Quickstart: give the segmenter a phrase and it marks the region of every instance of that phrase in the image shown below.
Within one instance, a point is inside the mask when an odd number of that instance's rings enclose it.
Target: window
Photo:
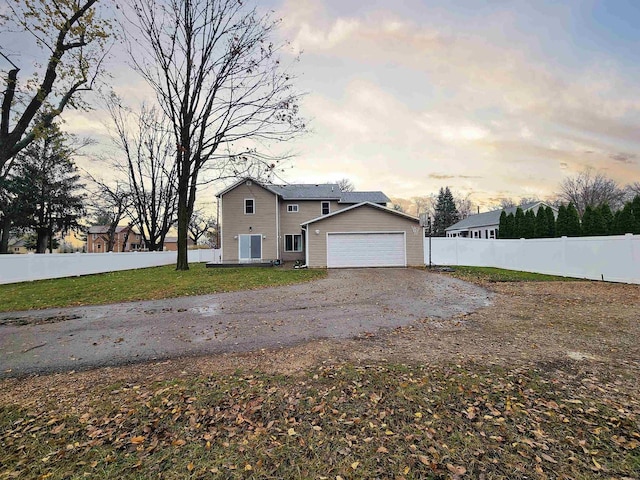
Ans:
[[[286,234],[285,237],[285,252],[302,252],[302,234]]]
[[[253,199],[245,199],[244,204],[244,213],[247,214],[254,214],[255,212],[255,200]]]
[[[327,202],[323,201],[322,203],[321,201],[321,213],[322,215],[326,215],[330,213],[330,202],[326,201]]]
[[[299,210],[299,206],[296,204],[288,204],[287,207],[287,212],[290,213],[297,213]]]

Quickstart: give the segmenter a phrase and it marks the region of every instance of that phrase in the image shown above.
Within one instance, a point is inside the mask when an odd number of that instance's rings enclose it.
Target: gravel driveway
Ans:
[[[452,278],[415,269],[355,269],[351,270],[330,270],[326,279],[292,286],[192,297],[91,307],[52,309],[26,312],[0,313],[0,378],[27,374],[82,369],[180,357],[278,348],[320,338],[347,338],[408,324],[426,318],[447,320],[473,311],[491,302],[490,294],[480,287]]]

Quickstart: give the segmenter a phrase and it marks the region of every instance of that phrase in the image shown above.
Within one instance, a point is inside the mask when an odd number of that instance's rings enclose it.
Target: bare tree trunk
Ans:
[[[45,253],[48,245],[48,237],[46,229],[38,229],[36,233],[37,234],[36,251],[37,254],[41,254]]]
[[[126,247],[129,237],[131,229],[131,224],[129,224],[123,240],[122,251],[123,252],[127,251]]]
[[[176,270],[182,271],[189,270],[187,247],[188,223],[190,219],[187,202],[188,190],[188,177],[186,183],[182,177],[179,181],[178,210],[178,222],[177,255],[177,259]],[[181,175],[183,178],[185,175]]]
[[[0,223],[0,254],[7,254],[8,253],[9,232],[11,224],[10,220],[4,217]]]

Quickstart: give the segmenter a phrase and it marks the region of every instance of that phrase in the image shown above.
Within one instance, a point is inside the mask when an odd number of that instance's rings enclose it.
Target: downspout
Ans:
[[[279,242],[280,234],[279,213],[279,198],[277,194],[275,195],[276,205],[276,259],[279,263],[280,259],[280,255]]]
[[[219,196],[217,204],[217,214],[218,218],[217,231],[218,229],[217,236],[218,243],[217,245],[220,250],[220,260],[221,264],[224,261],[223,258],[224,257],[223,242],[222,228],[220,222],[219,223],[220,217],[220,212],[221,204],[223,200],[222,196]]]
[[[308,225],[304,225],[303,228],[305,231],[305,263],[304,267],[308,267],[309,263],[309,250],[310,252],[309,245],[309,232]]]

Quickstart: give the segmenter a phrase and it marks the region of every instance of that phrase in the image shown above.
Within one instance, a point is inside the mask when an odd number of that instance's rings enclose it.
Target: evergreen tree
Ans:
[[[505,211],[503,210],[500,215],[498,234],[498,238],[502,239],[507,238],[507,216]]]
[[[558,215],[556,221],[556,231],[555,236],[558,237],[567,236],[567,207],[561,204],[558,210]]]
[[[594,213],[593,208],[589,205],[587,205],[583,214],[582,221],[582,236],[591,236],[595,235],[594,230]]]
[[[551,207],[546,207],[545,212],[547,219],[547,231],[546,238],[554,238],[556,235],[556,221],[554,212]]]
[[[577,210],[574,205],[570,203],[567,208],[567,219],[566,228],[567,232],[566,235],[574,237],[576,236],[580,236],[581,232],[581,228],[579,215]]]
[[[459,215],[454,198],[448,186],[440,189],[434,210],[434,236],[445,236],[446,232],[445,229],[459,221]]]
[[[513,233],[513,238],[523,238],[525,217],[524,213],[521,207],[517,207],[515,215],[515,227]]]
[[[609,235],[613,234],[614,230],[614,216],[608,204],[604,203],[599,206],[598,209],[603,220],[604,230],[604,235]]]
[[[547,217],[546,210],[544,206],[540,205],[537,212],[536,216],[535,233],[535,238],[543,238],[548,237],[548,223]]]
[[[506,218],[506,234],[504,238],[506,238],[511,239],[516,238],[515,233],[516,228],[515,225],[515,217],[513,213],[509,213]]]
[[[529,209],[525,214],[524,217],[522,230],[521,232],[522,238],[528,238],[526,239],[534,238],[535,235],[536,217],[533,210]]]
[[[605,220],[600,207],[598,207],[593,209],[593,218],[592,222],[593,226],[593,235],[600,236],[607,235],[608,233]]]
[[[617,210],[614,215],[613,224],[611,232],[615,235],[619,235],[623,234],[623,229],[621,225],[621,221],[620,219],[622,212],[621,210]]]
[[[85,214],[83,203],[84,199],[83,188],[77,168],[71,157],[72,151],[68,144],[68,137],[54,124],[20,153],[16,160],[16,164],[10,176],[13,183],[16,197],[22,204],[30,206],[23,211],[23,224],[37,235],[36,253],[44,253],[48,247],[51,252],[55,235],[65,233],[71,229],[79,226],[78,220]]]
[[[631,203],[631,207],[635,220],[635,226],[633,232],[635,234],[640,234],[640,195],[636,195]]]
[[[620,213],[617,223],[617,229],[620,235],[621,234],[633,233],[635,228],[635,216],[634,216],[631,202],[628,202],[623,208]]]

